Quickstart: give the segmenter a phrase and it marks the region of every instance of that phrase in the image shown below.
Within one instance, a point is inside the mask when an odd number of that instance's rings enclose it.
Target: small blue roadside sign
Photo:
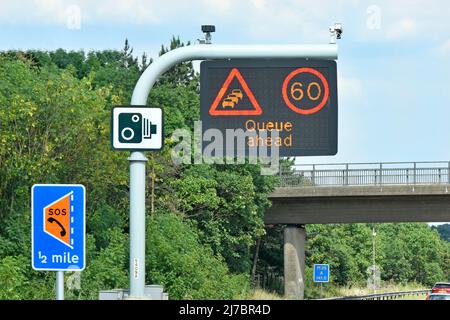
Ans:
[[[314,264],[314,282],[323,283],[328,283],[329,281],[330,271],[329,264]]]
[[[81,185],[43,184],[37,184],[32,187],[31,205],[32,215],[32,266],[34,270],[51,271],[82,271],[85,267],[85,187]]]

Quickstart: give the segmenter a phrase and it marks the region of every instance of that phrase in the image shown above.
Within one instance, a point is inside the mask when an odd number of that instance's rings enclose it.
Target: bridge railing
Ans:
[[[307,164],[295,165],[288,168],[282,168],[280,171],[280,187],[311,186],[335,186],[388,185],[444,184],[450,184],[450,162],[446,161],[439,162],[396,162],[374,163],[355,163],[333,164]]]
[[[413,290],[409,291],[393,292],[379,293],[360,296],[355,296],[339,297],[320,299],[315,300],[387,300],[403,298],[411,298],[415,296],[421,296],[429,294],[432,291],[429,289],[423,289],[421,290]]]

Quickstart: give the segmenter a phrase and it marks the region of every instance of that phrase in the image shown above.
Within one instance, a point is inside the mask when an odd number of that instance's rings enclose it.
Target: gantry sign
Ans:
[[[162,126],[162,115],[146,115],[132,108],[146,105],[151,90],[161,75],[175,65],[183,62],[197,60],[206,60],[201,66],[201,107],[202,119],[210,128],[234,129],[244,126],[247,117],[256,123],[271,117],[274,125],[276,121],[283,122],[286,133],[281,136],[289,145],[289,135],[292,134],[292,145],[281,150],[285,154],[332,154],[336,152],[337,111],[336,82],[336,66],[334,62],[338,57],[338,50],[335,40],[342,32],[341,26],[329,28],[333,35],[330,44],[276,45],[212,45],[210,34],[215,29],[211,27],[201,28],[205,33],[205,39],[198,45],[187,46],[175,49],[154,60],[141,75],[134,89],[129,110],[122,110],[118,113],[116,125],[113,129],[118,139],[115,149],[130,148],[132,152],[129,158],[130,166],[130,297],[143,297],[145,293],[145,247],[146,203],[145,192],[147,159],[142,151],[158,149],[162,144],[148,146],[140,145],[135,148],[134,144],[146,144],[163,138]],[[282,86],[286,79],[287,98],[292,99],[291,104],[283,104]],[[229,114],[230,110],[242,110],[241,114]],[[317,120],[313,124],[306,121],[307,117]],[[297,72],[302,68],[316,72]],[[305,108],[307,115],[298,113]],[[306,99],[313,100],[309,104]]]
[[[255,135],[246,138],[246,147],[278,146],[280,156],[314,156],[335,155],[337,151],[337,119],[338,111],[336,62],[332,60],[290,59],[239,59],[229,60],[205,61],[201,63],[201,118],[204,132],[209,129],[218,129],[225,135],[227,129],[242,129],[246,131],[255,131]],[[278,139],[271,138],[272,131],[278,131]],[[264,130],[267,134],[261,135]]]

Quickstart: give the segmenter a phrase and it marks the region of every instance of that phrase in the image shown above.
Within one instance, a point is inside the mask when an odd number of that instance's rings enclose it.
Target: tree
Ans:
[[[445,225],[433,226],[432,229],[437,231],[443,240],[450,242],[450,224],[443,224]]]
[[[234,299],[244,297],[249,290],[247,275],[232,275],[220,255],[215,255],[209,246],[201,244],[196,228],[191,222],[176,214],[159,212],[161,213],[149,219],[147,230],[147,245],[148,249],[146,257],[147,282],[163,284],[172,299]]]
[[[97,221],[91,215],[93,211],[104,215],[105,203],[114,203],[115,211],[108,213],[110,221],[104,221],[102,226],[109,233],[109,228],[119,224],[120,228],[125,217],[127,189],[127,173],[125,155],[113,152],[109,146],[109,113],[105,108],[108,88],[92,89],[90,78],[76,79],[70,70],[61,70],[53,66],[44,66],[37,69],[30,63],[14,59],[0,58],[0,100],[3,105],[9,107],[0,109],[0,164],[0,216],[3,222],[0,228],[0,259],[10,256],[23,257],[21,263],[25,268],[22,274],[37,292],[32,293],[23,291],[17,293],[23,298],[50,297],[54,279],[48,280],[43,274],[31,271],[30,250],[30,220],[29,207],[31,186],[35,183],[81,183],[85,185],[89,193],[88,221]],[[93,232],[98,235],[100,248],[109,246],[109,239],[102,234],[102,229],[94,225],[88,225],[89,233],[94,228],[99,229]],[[10,260],[2,260],[6,269]]]
[[[7,299],[21,299],[21,291],[26,281],[26,278],[24,274],[24,271],[19,260],[11,256],[7,256],[0,260],[0,283],[2,284],[0,287],[0,300]]]
[[[198,76],[195,72],[193,68],[192,62],[183,62],[173,67],[160,78],[159,83],[170,87],[175,88],[179,86],[187,86],[193,88],[197,88],[198,84]],[[185,44],[181,42],[179,37],[172,37],[169,47],[162,45],[159,54],[160,56],[172,50],[186,46],[192,45],[188,42]]]

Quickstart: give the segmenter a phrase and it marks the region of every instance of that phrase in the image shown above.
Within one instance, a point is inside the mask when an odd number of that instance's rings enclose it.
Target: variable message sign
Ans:
[[[337,153],[338,104],[337,99],[337,77],[336,62],[332,60],[288,59],[241,59],[231,60],[205,61],[201,63],[201,116],[203,132],[209,129],[219,129],[225,137],[226,129],[241,129],[251,132],[255,132],[256,136],[246,138],[246,147],[263,146],[270,147],[274,145],[279,147],[280,156],[310,156],[333,155]],[[270,135],[274,131],[278,131],[278,139],[272,139]],[[267,135],[261,135],[264,130]]]

